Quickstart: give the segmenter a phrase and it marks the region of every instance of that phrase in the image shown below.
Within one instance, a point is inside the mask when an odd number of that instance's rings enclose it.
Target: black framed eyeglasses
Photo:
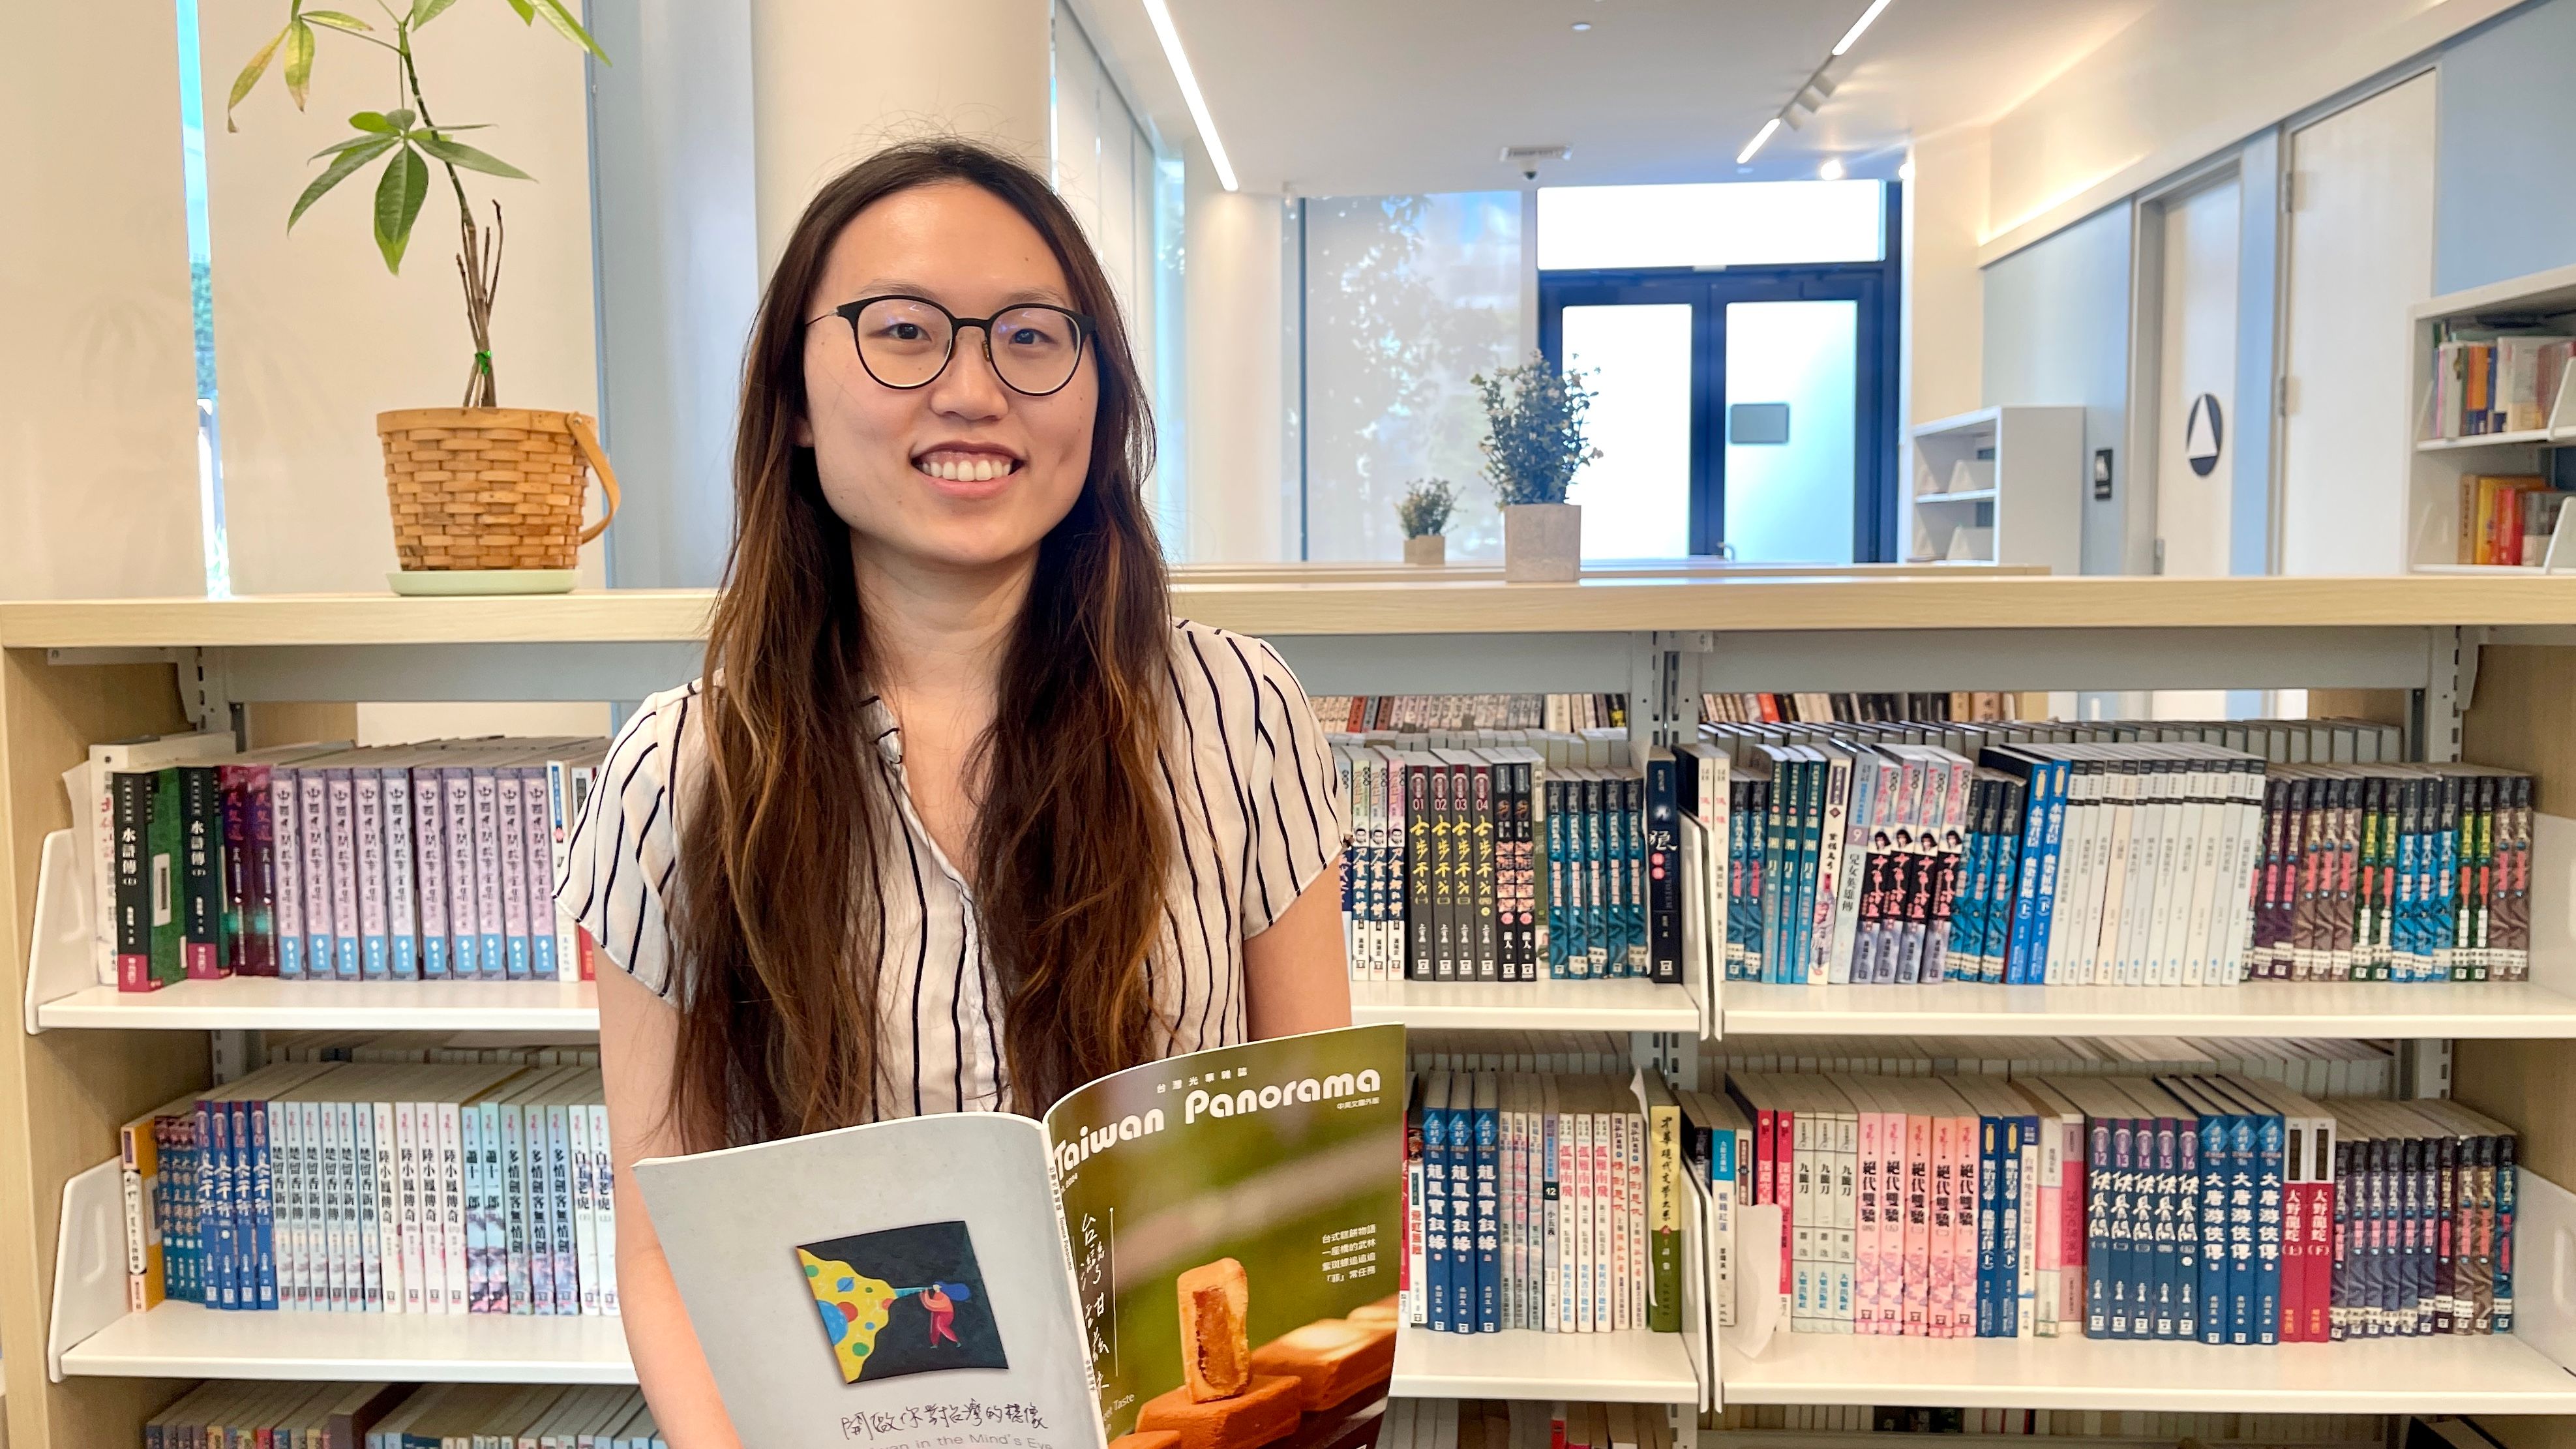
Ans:
[[[898,294],[863,298],[834,308],[830,314],[848,321],[862,366],[877,383],[907,391],[925,386],[940,376],[952,358],[958,333],[968,326],[983,329],[987,360],[1005,385],[1026,396],[1045,396],[1061,390],[1075,376],[1088,338],[1097,331],[1093,318],[1048,304],[1023,304],[984,318],[960,317],[931,299]]]

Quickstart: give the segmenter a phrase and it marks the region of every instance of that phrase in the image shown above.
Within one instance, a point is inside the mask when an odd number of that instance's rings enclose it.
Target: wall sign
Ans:
[[[2205,392],[2194,399],[2186,423],[2183,455],[2196,476],[2210,476],[2217,466],[2223,444],[2223,422],[2221,404],[2214,394]]]

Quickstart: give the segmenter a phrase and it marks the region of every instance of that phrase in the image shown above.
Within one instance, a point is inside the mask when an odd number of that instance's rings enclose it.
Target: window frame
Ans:
[[[1725,516],[1725,308],[1731,302],[1845,299],[1856,303],[1853,561],[1896,562],[1901,536],[1897,520],[1899,339],[1902,298],[1902,184],[1885,183],[1882,257],[1876,262],[1695,268],[1542,270],[1538,272],[1538,346],[1551,365],[1562,369],[1562,313],[1564,306],[1687,303],[1693,307],[1693,371],[1690,512],[1686,533],[1693,558],[1716,553]]]

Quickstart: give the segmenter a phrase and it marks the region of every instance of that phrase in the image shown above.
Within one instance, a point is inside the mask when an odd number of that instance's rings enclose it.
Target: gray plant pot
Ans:
[[[1445,534],[1431,534],[1404,538],[1403,560],[1407,565],[1445,566]]]
[[[1504,506],[1504,577],[1507,582],[1575,582],[1579,577],[1581,562],[1581,506],[1569,504],[1525,504]]]

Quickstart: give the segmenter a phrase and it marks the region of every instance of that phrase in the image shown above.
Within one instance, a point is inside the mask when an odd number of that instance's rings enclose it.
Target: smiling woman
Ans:
[[[924,1113],[992,1109],[1037,1113],[1078,1083],[1163,1055],[1349,1022],[1335,877],[1344,831],[1328,750],[1299,684],[1263,643],[1172,618],[1163,565],[1139,493],[1152,435],[1117,301],[1077,224],[1041,177],[996,151],[948,140],[881,152],[825,185],[790,235],[753,327],[735,455],[736,534],[700,680],[648,701],[621,733],[577,831],[560,897],[623,971],[602,973],[602,1052],[618,1163]],[[673,1449],[735,1443],[643,1207],[621,1169],[619,1270],[637,1371]]]

